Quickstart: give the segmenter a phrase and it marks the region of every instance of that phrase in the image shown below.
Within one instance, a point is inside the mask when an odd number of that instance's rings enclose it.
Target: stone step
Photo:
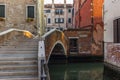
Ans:
[[[38,78],[3,78],[5,79],[0,79],[1,80],[38,80]]]
[[[37,51],[0,51],[0,54],[22,54],[20,55],[25,54],[33,54],[31,53],[36,54],[39,52]]]
[[[0,47],[1,48],[37,48],[39,46],[21,46],[23,45],[20,46],[16,45],[18,46],[14,45],[3,45],[1,46]]]
[[[13,76],[33,76],[38,75],[38,74],[37,70],[36,72],[34,71],[21,71],[11,72],[7,71],[9,72],[3,72],[5,71],[1,72],[0,70],[0,77],[4,77]]]
[[[7,43],[0,44],[0,46],[4,46],[7,45],[12,46],[14,45],[19,46],[23,46],[21,45],[26,46],[38,46],[38,43],[36,42],[15,42],[17,43],[13,42],[5,42]]]
[[[37,64],[37,60],[32,60],[28,61],[0,61],[0,65],[23,65],[24,63],[24,65]]]
[[[14,70],[21,71],[19,70],[24,71],[30,70],[28,71],[33,70],[37,70],[38,69],[37,65],[13,65],[15,66],[11,65],[13,66],[9,65],[5,66],[7,65],[1,65],[0,68],[0,73],[2,71],[6,72],[4,71],[16,71]]]
[[[37,57],[0,57],[0,61],[24,61],[33,60],[37,60]]]
[[[37,54],[33,53],[29,53],[28,55],[28,53],[24,53],[23,55],[23,53],[21,54],[15,53],[17,54],[13,53],[9,54],[11,53],[8,54],[8,53],[3,54],[0,53],[0,57],[37,57]]]
[[[38,47],[7,47],[9,48],[5,47],[2,47],[1,46],[0,51],[38,51]]]
[[[25,43],[24,42],[20,44],[20,42],[19,43],[4,43],[4,44],[0,45],[1,47],[2,45],[9,45],[12,46],[12,45],[17,45],[17,46],[38,46],[38,43],[32,43],[33,42]],[[23,43],[24,43],[24,44]]]

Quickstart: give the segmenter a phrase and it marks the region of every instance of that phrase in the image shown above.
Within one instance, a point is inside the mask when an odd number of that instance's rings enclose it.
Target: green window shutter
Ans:
[[[34,18],[34,6],[28,6],[27,9],[28,10],[27,13],[27,17],[30,18]]]
[[[5,5],[0,5],[0,17],[5,17]]]

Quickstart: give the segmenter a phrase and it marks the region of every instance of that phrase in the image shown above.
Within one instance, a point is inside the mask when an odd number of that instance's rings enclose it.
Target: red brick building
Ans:
[[[102,49],[103,33],[103,28],[102,15],[102,11],[103,1],[105,0],[74,0],[74,20],[73,24],[75,24],[74,27],[77,28],[81,28],[79,29],[83,28],[87,28],[91,29],[92,35],[93,33],[92,39],[93,37],[91,45],[92,47],[91,46],[91,51],[93,55],[95,54],[96,56],[96,54],[100,55],[103,54]]]
[[[75,26],[75,28],[78,28],[79,24],[80,15],[79,17],[80,13],[79,14],[80,5],[80,0],[74,0],[74,4],[73,5],[74,11],[73,22],[73,26]]]

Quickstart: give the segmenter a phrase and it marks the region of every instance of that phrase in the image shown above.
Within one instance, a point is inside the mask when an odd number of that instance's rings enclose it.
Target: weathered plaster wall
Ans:
[[[105,52],[104,50],[105,55],[104,53],[105,58],[105,62],[109,63],[118,67],[120,67],[120,44],[118,43],[114,43],[114,27],[113,22],[115,19],[119,19],[120,17],[120,8],[119,10],[120,4],[120,0],[108,0],[110,1],[106,0],[104,2],[104,20],[103,18],[104,22],[104,39],[105,45],[104,43],[105,47],[104,48]]]
[[[5,11],[6,15],[6,16],[4,21],[0,21],[0,31],[1,31],[11,28],[16,28],[28,30],[33,33],[36,33],[36,29],[33,27],[36,26],[36,22],[35,17],[33,21],[29,22],[25,21],[27,20],[26,13],[27,7],[26,9],[27,5],[32,5],[36,6],[36,3],[32,0],[11,0],[13,1],[9,0],[0,0],[0,4],[4,4],[5,6],[6,11],[5,9],[6,13]]]

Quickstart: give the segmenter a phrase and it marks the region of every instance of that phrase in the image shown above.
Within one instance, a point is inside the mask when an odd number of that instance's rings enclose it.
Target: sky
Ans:
[[[57,3],[64,3],[64,0],[54,0],[56,4]],[[52,3],[52,0],[44,0],[45,2],[44,1],[45,4]],[[69,3],[73,3],[73,0],[66,0],[68,4]]]

